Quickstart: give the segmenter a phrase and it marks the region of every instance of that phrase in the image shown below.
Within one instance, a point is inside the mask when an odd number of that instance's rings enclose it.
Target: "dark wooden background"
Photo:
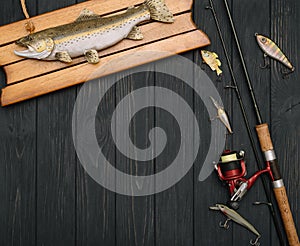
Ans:
[[[196,181],[202,163],[197,162],[184,178],[170,189],[155,195],[143,197],[129,197],[113,193],[103,188],[90,178],[78,161],[73,144],[71,131],[73,106],[80,86],[67,89],[8,107],[0,109],[0,245],[65,245],[137,245],[141,246],[192,245],[247,245],[254,235],[236,224],[231,224],[227,231],[218,227],[219,221],[224,220],[224,216],[217,212],[210,212],[207,207],[217,202],[225,202],[229,195],[214,173],[204,182]],[[270,124],[273,138],[296,224],[299,232],[300,215],[298,209],[300,202],[299,182],[300,132],[300,82],[299,78],[300,22],[300,0],[241,0],[230,1],[234,19],[246,61],[262,113],[263,118]],[[224,77],[221,83],[216,81],[216,76],[206,66],[205,70],[215,83],[231,118],[234,134],[228,138],[227,147],[234,149],[244,149],[247,154],[248,173],[252,174],[256,169],[255,163],[236,98],[233,92],[222,89],[231,79],[213,19],[210,11],[205,10],[206,0],[196,0],[193,7],[194,20],[198,27],[207,33],[212,43],[208,49],[217,52],[223,62]],[[264,206],[253,206],[252,201],[267,201],[260,179],[243,200],[238,211],[251,221],[262,234],[261,245],[280,245],[268,208]],[[272,60],[270,70],[262,70],[258,67],[263,61],[263,55],[256,43],[254,36],[255,32],[267,35],[277,42],[297,69],[288,79],[282,79],[280,72],[282,65]],[[241,69],[241,65],[236,52],[222,0],[214,0],[228,47],[232,55],[232,60],[250,118],[251,127],[255,125],[254,115]],[[77,0],[27,0],[29,13],[33,16],[77,3]],[[23,19],[19,0],[0,0],[0,25]],[[124,79],[124,86],[111,95],[111,102],[125,94],[142,79],[151,85],[160,79],[152,74],[141,74]],[[172,135],[176,122],[167,119],[162,112],[149,110],[145,118],[158,124],[163,124],[165,131]],[[143,122],[137,121],[134,138],[147,135],[149,129],[143,126]],[[202,63],[198,49],[182,55],[198,64]],[[171,86],[174,91],[183,93],[186,98],[193,98],[191,93],[175,83]],[[167,162],[177,141],[171,141],[168,146],[167,154],[163,159]],[[117,164],[129,172],[136,163],[130,162]],[[199,114],[204,110],[202,104],[194,103],[194,111]],[[1,85],[4,86],[5,76],[1,72]],[[167,59],[162,65],[173,66]]]

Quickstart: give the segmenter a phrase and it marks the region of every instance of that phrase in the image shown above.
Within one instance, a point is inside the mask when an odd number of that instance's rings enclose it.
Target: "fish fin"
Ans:
[[[139,27],[135,26],[134,26],[127,36],[126,38],[129,39],[135,40],[139,40],[143,39],[143,35]]]
[[[55,58],[60,61],[63,62],[67,63],[71,63],[72,62],[72,58],[70,56],[67,51],[61,51],[63,52],[58,52],[55,54]]]
[[[146,0],[145,3],[145,4],[148,8],[150,12],[151,19],[156,20],[162,22],[172,23],[174,22],[174,18],[173,15],[168,8],[163,0]]]
[[[212,71],[215,71],[216,69],[216,67],[212,64],[210,65],[209,65]]]
[[[96,14],[92,11],[87,9],[83,9],[80,14],[78,18],[74,21],[76,22],[83,21],[91,19],[95,19],[100,18],[100,16]]]
[[[100,61],[99,56],[97,50],[91,49],[92,50],[88,50],[84,52],[85,57],[88,62],[89,63],[93,64],[97,64]]]
[[[212,55],[216,58],[218,58],[218,55],[214,52],[212,52]]]
[[[221,66],[221,61],[218,59],[216,59],[217,65],[220,66]]]

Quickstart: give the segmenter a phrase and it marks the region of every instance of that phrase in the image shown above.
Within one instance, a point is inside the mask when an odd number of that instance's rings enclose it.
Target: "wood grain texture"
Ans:
[[[129,6],[133,6],[142,3],[143,1],[136,0],[116,1],[94,0],[81,3],[68,8],[62,8],[56,11],[51,12],[31,18],[31,19],[36,27],[36,31],[43,30],[50,27],[54,27],[58,25],[66,24],[75,20],[79,15],[81,11],[85,8],[93,10],[96,13],[100,15],[108,14],[120,10],[125,10]],[[12,42],[23,36],[27,35],[24,25],[27,21],[25,20],[18,22],[14,23],[3,26],[0,29],[2,33],[6,33],[6,35],[1,35],[0,40],[0,44]],[[170,8],[171,13],[177,13],[183,9],[187,10],[191,8],[192,0],[179,1],[178,4],[172,4],[175,2],[170,0],[165,0],[166,4],[171,7]],[[70,5],[66,2],[60,5]],[[45,7],[49,6],[43,2]]]
[[[28,62],[26,61],[31,61],[30,59],[25,59],[21,57],[15,55],[13,51],[16,50],[23,50],[19,47],[13,43],[0,47],[0,63],[2,66],[19,61],[25,60],[22,66]],[[39,30],[43,30],[49,27],[53,27],[64,24],[73,22],[79,14],[75,17],[67,22],[65,22],[65,16],[69,16],[74,14],[74,6],[67,9],[63,11],[63,16],[61,11],[53,17],[53,23],[50,22],[51,20],[47,18],[46,19],[42,18],[42,19],[47,26]],[[184,1],[180,1],[178,5],[175,1],[170,2],[168,6],[171,12],[175,15],[190,10],[190,0],[186,0]],[[106,11],[110,11],[110,10],[114,11],[113,6],[108,5]],[[130,41],[136,44],[143,44],[144,40],[140,41]],[[18,38],[22,37],[18,31],[19,30],[11,29],[16,31],[16,35],[18,35]],[[152,23],[145,31],[149,30],[149,28],[154,28]],[[189,28],[191,26],[192,22],[189,23],[185,22]],[[82,11],[83,7],[80,3],[80,8]],[[181,26],[177,27],[179,29],[183,27],[181,22]],[[160,23],[157,28],[160,28],[162,23]],[[124,46],[118,46],[121,47],[131,48]],[[0,27],[0,32],[3,27]],[[98,14],[97,10],[94,12]],[[154,33],[156,31],[150,30]],[[30,62],[29,62],[29,68],[31,64]],[[14,28],[13,26],[8,29]],[[66,63],[63,67],[67,66]],[[84,4],[88,4],[86,1]],[[129,1],[128,4],[132,4]],[[4,33],[7,30],[3,30]],[[114,50],[115,53],[118,50]],[[161,34],[164,32],[163,29]],[[46,63],[42,64],[45,66]],[[158,24],[154,24],[154,26],[156,25]],[[193,29],[193,27],[189,29]],[[151,38],[151,34],[150,37],[147,38]],[[25,36],[26,34],[22,35]],[[110,53],[105,53],[108,54]]]
[[[31,245],[35,244],[36,228],[36,164],[37,166],[36,157],[36,102],[33,100],[24,104],[4,109],[0,109],[0,193],[1,200],[0,205],[0,245]],[[1,2],[0,6],[0,25],[20,19],[21,15],[20,11],[10,11],[18,6],[19,1],[13,0],[5,3]],[[0,87],[4,86],[5,76],[1,70],[0,79]],[[35,8],[36,2],[32,1],[29,6]]]
[[[200,137],[202,139],[198,157],[194,169],[194,245],[234,245],[236,236],[234,235],[235,225],[230,223],[230,230],[224,230],[218,226],[220,221],[225,221],[225,217],[222,214],[215,211],[210,211],[209,207],[219,202],[226,203],[229,198],[229,193],[227,189],[219,179],[215,172],[206,180],[202,182],[198,182],[198,176],[205,159],[208,150],[207,147],[210,143],[210,118],[202,101],[194,99],[194,103],[195,113],[199,119],[200,127],[202,129]],[[220,68],[223,72],[221,81],[219,81],[215,72],[210,70],[208,66],[202,63],[201,53],[198,50],[194,52],[195,60],[209,76],[216,87],[223,101],[224,107],[227,113],[235,135],[235,128],[236,122],[231,121],[235,113],[232,109],[232,99],[234,92],[230,90],[224,90],[224,85],[229,84],[231,80],[222,45],[220,41],[212,14],[210,10],[205,9],[209,1],[196,1],[193,10],[195,22],[199,28],[203,30],[213,41],[210,46],[204,49],[217,53],[222,63]],[[229,53],[231,54],[232,43],[232,39],[225,11],[223,6],[222,1],[214,1],[214,5],[218,15],[225,41]],[[227,135],[226,149],[232,149],[232,135]]]
[[[263,120],[267,122],[270,118],[270,93],[269,95],[270,78],[267,71],[261,70],[260,65],[263,62],[261,53],[255,39],[255,32],[265,33],[269,31],[270,23],[267,17],[269,15],[270,1],[258,1],[248,2],[244,1],[243,4],[233,1],[232,10],[235,23],[240,42],[251,81],[252,81],[255,94],[260,108]],[[246,151],[246,158],[247,172],[250,177],[258,168],[258,166],[265,167],[264,161],[258,144],[258,140],[256,136],[255,127],[257,123],[254,112],[254,108],[249,94],[249,90],[246,83],[246,78],[243,72],[240,59],[237,53],[236,47],[234,45],[233,58],[233,65],[236,69],[237,81],[246,106],[246,113],[248,114],[252,135],[254,138],[257,150],[259,154],[260,163],[257,164],[250,143],[242,117],[241,111],[239,107],[237,97],[233,97],[233,108],[234,116],[233,121],[236,122],[235,129],[235,133],[233,137],[234,147]],[[252,224],[263,234],[259,243],[268,245],[272,237],[276,239],[274,245],[279,245],[277,235],[273,225],[271,214],[268,208],[260,208],[250,205],[255,201],[266,201],[267,197],[263,187],[261,177],[247,194],[239,210],[242,215],[247,216],[249,213],[255,217],[247,217]],[[245,244],[249,243],[249,237],[241,227],[235,229],[234,233],[240,235],[244,235],[241,239],[241,243]],[[267,185],[267,189],[269,188],[270,180],[265,175]],[[237,121],[242,121],[242,124],[238,124]],[[256,7],[260,5],[259,9]],[[257,23],[263,23],[260,25]],[[274,233],[272,236],[272,230]]]
[[[290,205],[297,231],[299,236],[299,225],[300,221],[299,212],[299,162],[300,158],[299,154],[300,144],[300,131],[298,122],[300,121],[299,100],[300,89],[299,82],[299,68],[300,66],[299,55],[300,39],[299,41],[300,29],[293,27],[299,19],[300,6],[299,1],[285,1],[275,0],[271,6],[271,22],[270,37],[275,41],[285,54],[291,61],[296,68],[294,73],[286,79],[283,79],[280,70],[282,68],[281,64],[275,61],[271,61],[271,83],[270,92],[271,110],[270,131],[277,157]]]
[[[92,79],[108,75],[114,72],[125,70],[133,67],[170,56],[180,52],[189,50],[192,47],[196,47],[203,46],[204,43],[208,44],[209,42],[202,32],[197,30],[195,31],[176,36],[147,45],[139,47],[103,58],[101,63],[93,65],[86,63],[73,67],[71,67],[66,70],[61,70],[46,75],[41,78],[35,78],[27,80],[21,83],[13,84],[2,89],[1,104],[3,106],[18,102],[38,96],[74,85],[79,84]],[[158,52],[160,47],[164,47],[164,52]],[[177,42],[176,46],[171,45]],[[181,42],[182,40],[186,40],[186,42]],[[136,55],[138,55],[138,60]]]
[[[41,100],[37,100],[37,148],[36,152],[37,166],[37,179],[36,190],[37,194],[36,207],[37,218],[36,223],[36,245],[73,245],[75,242],[75,189],[75,154],[71,131],[72,113],[75,97],[75,89],[70,90],[61,92]],[[72,0],[63,0],[63,1],[52,3],[52,8],[59,8],[76,2]],[[38,12],[43,12],[47,9],[47,5],[43,4],[39,4]]]
[[[156,194],[155,199],[155,220],[156,242],[156,246],[171,245],[177,246],[182,245],[193,245],[193,213],[193,169],[191,168],[181,181],[176,184],[162,193]],[[192,136],[193,128],[189,129],[188,135],[184,137],[182,127],[178,122],[182,119],[173,116],[169,118],[164,110],[155,110],[155,119],[156,125],[164,130],[168,139],[167,143],[161,158],[156,161],[155,168],[159,170],[172,164],[174,160],[173,156],[175,156],[181,164],[181,168],[177,172],[183,172],[185,168],[187,156],[193,155],[193,138],[187,137]],[[155,86],[167,88],[179,95],[187,103],[193,108],[193,91],[188,88],[180,79],[173,77],[168,74],[157,73],[156,75]],[[154,64],[158,67],[167,69],[172,63],[172,58],[157,62],[159,63]],[[183,141],[186,142],[187,148],[183,155],[179,155],[178,144]],[[182,71],[184,78],[193,75],[193,68],[189,67],[185,70],[183,66]],[[173,107],[180,108],[180,101],[170,96],[164,100],[172,101]],[[184,112],[179,116],[185,119],[191,119],[189,112]],[[190,52],[183,55],[187,59],[192,59],[194,53]]]
[[[155,246],[155,240],[154,215],[155,211],[154,196],[149,196],[133,197],[121,195],[116,195],[116,241],[115,245],[151,246]],[[141,110],[134,115],[121,113],[116,120],[120,123],[131,120],[129,129],[122,130],[118,125],[115,130],[116,138],[120,139],[124,136],[130,135],[133,143],[140,149],[144,149],[150,146],[155,149],[154,143],[149,142],[148,132],[154,127],[154,109],[150,108],[145,111]],[[138,102],[131,93],[135,90],[145,88],[145,95],[144,102],[149,105],[154,103],[154,97],[150,92],[149,86],[153,85],[154,79],[153,73],[147,72],[133,74],[120,80],[116,87],[116,103],[118,104],[127,94],[130,98],[129,112],[133,112]],[[128,158],[130,149],[128,147],[125,153],[117,152],[116,157],[116,168],[132,176],[144,176],[152,174],[154,170],[154,162],[153,157],[148,161],[143,162]],[[124,186],[129,195],[136,186],[140,190],[146,190],[153,188],[154,184],[150,184],[143,179],[133,183],[131,185],[122,180],[117,180],[117,186]],[[116,140],[116,146],[119,146],[121,141]],[[148,68],[154,65],[144,65]],[[141,67],[141,71],[145,70]]]
[[[249,245],[249,240],[255,236],[239,225],[231,223],[228,231],[218,227],[219,222],[226,218],[220,213],[209,211],[208,207],[217,202],[225,203],[228,199],[228,190],[223,186],[215,173],[202,183],[197,178],[206,154],[205,146],[210,144],[209,131],[210,123],[207,119],[206,109],[202,102],[176,83],[166,76],[145,73],[130,76],[120,80],[120,87],[109,92],[98,112],[96,120],[99,130],[105,134],[99,140],[105,147],[103,151],[112,160],[117,163],[117,167],[129,172],[133,171],[148,173],[156,170],[156,161],[142,169],[139,163],[129,160],[124,161],[113,144],[107,140],[110,126],[107,117],[115,107],[116,102],[132,89],[139,86],[144,82],[148,85],[154,85],[165,82],[176,92],[193,101],[193,108],[203,130],[199,155],[193,169],[178,183],[169,189],[156,195],[136,198],[119,195],[107,190],[98,184],[85,172],[76,156],[71,137],[72,117],[73,106],[80,86],[66,89],[25,102],[0,109],[0,198],[0,244],[25,246],[30,245],[83,245],[90,246],[99,245],[114,246],[151,245],[217,246],[230,245]],[[300,29],[296,27],[300,20],[300,2],[296,0],[252,1],[232,1],[230,5],[247,65],[264,121],[269,123],[271,135],[281,171],[286,187],[292,213],[299,233],[300,215],[298,211],[300,202],[299,190],[300,128],[300,101],[299,66]],[[211,46],[204,48],[218,53],[222,63],[223,76],[221,84],[214,73],[207,67],[203,67],[219,91],[233,127],[234,134],[228,137],[226,147],[234,150],[245,149],[246,155],[248,177],[257,170],[242,118],[233,91],[223,90],[224,85],[230,82],[230,77],[223,52],[210,11],[204,9],[208,2],[195,0],[193,8],[194,20],[198,28],[207,33],[211,41]],[[267,201],[259,180],[241,202],[239,212],[253,224],[262,235],[261,245],[281,246],[267,206],[252,206],[253,201]],[[176,147],[175,121],[159,109],[149,109],[133,119],[131,132],[133,141],[142,145],[147,143],[148,131],[152,126],[158,124],[168,131],[171,142],[163,159],[167,162],[172,156],[172,148]],[[276,42],[290,59],[296,69],[287,79],[282,79],[280,72],[282,65],[271,59],[271,70],[260,70],[259,65],[263,63],[262,53],[254,38],[254,32],[265,34]],[[234,45],[223,3],[215,0],[216,8],[243,95],[246,99],[246,105],[254,135],[256,122],[239,60]],[[7,24],[24,18],[20,9],[19,0],[3,0],[0,4],[0,23]],[[32,16],[76,3],[72,0],[56,1],[37,0],[39,1],[27,1],[29,12]],[[202,60],[197,49],[183,55],[200,65]],[[47,77],[47,82],[59,87],[59,72],[57,76]],[[25,87],[43,88],[43,83],[37,84],[33,80]],[[0,75],[0,87],[5,87],[5,75],[3,70]],[[119,1],[114,7],[126,8],[126,1]],[[12,40],[8,33],[0,35],[0,40]],[[105,9],[113,1],[100,1]],[[73,20],[79,14],[74,12],[66,22]],[[172,66],[172,62],[162,61],[162,66]],[[114,75],[116,80],[121,79],[123,72]],[[137,102],[133,100],[132,109],[136,106]],[[104,90],[103,85],[99,85],[99,91]],[[125,134],[116,129],[119,135]],[[97,7],[101,13],[101,4]]]
[[[142,40],[136,41],[126,39],[115,45],[107,49],[103,50],[99,52],[100,62],[103,63],[101,57],[109,56],[110,55],[127,50],[144,45],[163,39],[196,29],[194,25],[191,21],[191,15],[192,14],[188,13],[175,17],[175,26],[171,26],[167,24],[163,23],[156,22],[141,26],[141,31],[144,37]],[[26,59],[19,62],[4,67],[7,77],[7,84],[18,82],[18,81],[38,76],[48,73],[66,68],[82,63],[86,62],[84,57],[73,59],[73,63],[67,64],[57,61],[42,61],[30,59]],[[15,55],[13,55],[13,50],[11,54],[15,59]]]
[[[35,236],[36,224],[35,226],[36,212],[35,206],[36,198],[36,160],[35,156],[36,150],[36,137],[35,128],[36,130],[35,100],[19,106],[0,111],[0,134],[1,138],[0,161],[1,183],[0,193],[1,197],[0,214],[1,221],[0,240],[0,245],[15,245],[30,244],[35,241]]]
[[[281,187],[279,188],[275,188],[273,189],[280,211],[282,220],[284,225],[288,240],[289,245],[292,246],[297,246],[300,244],[299,241],[292,214],[290,208],[288,198],[287,196],[285,187]]]
[[[76,181],[76,241],[77,245],[115,245],[116,237],[115,229],[116,227],[116,204],[115,193],[112,192],[105,189],[89,176],[83,167],[85,163],[81,163],[77,158]],[[111,163],[115,163],[115,145],[109,141],[110,129],[110,117],[112,110],[115,106],[115,90],[112,90],[106,93],[106,99],[98,111],[95,120],[96,132],[102,132],[102,137],[97,138],[99,143],[105,147],[101,150]],[[79,113],[88,112],[89,108],[84,107],[84,103],[80,101],[76,110]],[[99,94],[101,90],[107,89],[104,83],[98,83],[98,87],[93,87]],[[84,93],[84,100],[90,97],[90,91],[86,90]],[[117,79],[117,76],[111,75],[113,79]],[[101,80],[105,83],[105,78]],[[80,87],[76,90],[79,91]]]
[[[100,64],[105,64],[113,59],[123,59],[124,55],[129,56],[136,56],[134,62],[124,61],[124,65],[115,64],[115,67],[110,66],[110,71],[105,73],[99,73],[95,70],[99,70],[99,64],[86,66],[86,63],[83,58],[77,58],[70,64],[65,64],[58,62],[46,62],[27,59],[23,60],[19,57],[16,61],[16,56],[12,52],[13,45],[4,46],[3,54],[6,55],[7,62],[21,61],[4,67],[7,74],[7,84],[15,83],[21,81],[18,85],[22,87],[22,97],[16,95],[17,91],[14,91],[17,84],[15,84],[7,90],[3,88],[1,100],[2,105],[7,105],[13,103],[10,99],[20,97],[14,101],[16,102],[32,98],[39,95],[84,82],[86,74],[98,74],[98,76],[104,76],[108,74],[116,72],[159,59],[164,58],[166,55],[156,56],[145,55],[142,59],[136,51],[153,50],[168,52],[170,55],[190,50],[195,48],[204,46],[209,44],[209,40],[207,36],[200,31],[194,31],[196,28],[191,19],[189,14],[183,14],[175,18],[175,23],[168,25],[164,25],[161,23],[152,23],[142,26],[143,31],[145,31],[145,38],[138,42],[134,42],[127,40],[116,45],[99,53],[104,58]],[[191,4],[188,0],[183,4],[176,4],[172,2],[169,7],[176,14],[190,10]],[[46,81],[53,80],[47,76],[59,77],[62,82],[57,89],[52,82],[48,86]],[[31,85],[29,88],[27,83],[32,83],[32,80],[35,85],[42,84],[36,92]],[[70,81],[71,72],[76,78],[73,83]],[[4,97],[11,97],[8,101]],[[179,40],[176,35],[182,36]],[[185,42],[180,42],[180,40],[188,40]],[[189,37],[187,31],[191,35]],[[120,52],[122,53],[120,58]]]
[[[71,130],[72,110],[75,97],[74,88],[51,96],[44,100],[38,102],[37,112],[38,114],[37,124],[39,127],[37,131],[37,161],[39,164],[37,168],[37,243],[41,245],[53,245],[53,243],[60,245],[65,244],[70,245],[74,243],[75,239],[75,153],[72,139]]]

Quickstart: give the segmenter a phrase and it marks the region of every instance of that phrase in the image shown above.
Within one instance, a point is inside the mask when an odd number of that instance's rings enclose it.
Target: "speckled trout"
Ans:
[[[126,38],[136,40],[144,38],[137,24],[152,19],[162,22],[171,23],[174,21],[173,15],[169,10],[163,0],[148,0],[137,7],[129,7],[125,13],[118,14],[107,17],[101,17],[89,10],[85,9],[81,12],[79,17],[72,23],[50,28],[31,34],[16,41],[17,45],[28,48],[26,50],[20,51],[15,50],[14,53],[19,56],[29,58],[47,60],[57,60],[68,63],[72,62],[72,58],[84,55],[86,59],[89,63],[99,63],[98,51],[111,46]]]

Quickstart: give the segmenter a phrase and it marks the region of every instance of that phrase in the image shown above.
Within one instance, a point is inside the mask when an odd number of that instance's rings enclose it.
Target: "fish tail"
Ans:
[[[151,19],[156,20],[161,22],[165,22],[170,23],[174,22],[173,14],[170,11],[163,0],[146,0],[145,3],[145,4],[148,8],[150,12]]]
[[[218,77],[221,73],[222,75],[222,71],[218,66],[216,70]]]

